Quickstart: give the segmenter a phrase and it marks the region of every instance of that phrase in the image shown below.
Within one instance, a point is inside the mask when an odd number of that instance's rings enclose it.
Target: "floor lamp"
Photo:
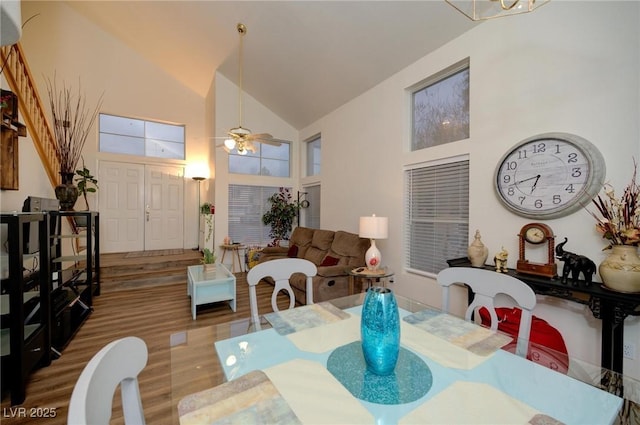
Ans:
[[[197,246],[196,250],[200,249],[199,243],[200,229],[200,185],[201,181],[205,180],[205,177],[192,177],[193,180],[197,181],[198,185],[198,193],[197,212],[198,210],[197,219]]]

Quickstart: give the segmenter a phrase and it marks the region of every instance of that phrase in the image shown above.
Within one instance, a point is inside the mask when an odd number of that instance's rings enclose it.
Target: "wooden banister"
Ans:
[[[56,152],[54,136],[44,111],[42,101],[40,97],[32,75],[28,66],[24,52],[19,43],[13,45],[0,47],[0,63],[4,65],[3,73],[10,88],[17,96],[21,116],[25,123],[53,188],[62,182],[59,173],[60,165]]]

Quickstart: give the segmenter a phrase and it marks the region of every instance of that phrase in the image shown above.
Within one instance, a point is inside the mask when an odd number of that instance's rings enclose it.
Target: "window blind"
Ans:
[[[228,215],[229,231],[229,236],[233,241],[242,243],[246,245],[254,245],[265,246],[272,240],[269,236],[270,226],[267,226],[262,223],[262,217],[269,208],[268,198],[279,191],[279,187],[273,187],[242,185],[230,184],[228,189],[229,201]]]
[[[420,166],[405,170],[405,265],[408,269],[435,274],[447,267],[446,259],[466,256],[468,246],[469,188],[469,160],[465,159],[442,164]]]

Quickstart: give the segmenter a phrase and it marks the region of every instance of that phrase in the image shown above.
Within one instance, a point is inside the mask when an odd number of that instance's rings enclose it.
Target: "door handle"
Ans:
[[[150,209],[148,204],[146,207],[145,215],[146,213],[146,221],[148,222],[150,219]]]

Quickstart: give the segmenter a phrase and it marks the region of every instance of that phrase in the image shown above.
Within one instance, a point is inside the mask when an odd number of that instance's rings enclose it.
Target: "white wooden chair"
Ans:
[[[137,376],[147,364],[148,354],[147,346],[142,339],[135,337],[126,337],[112,342],[103,347],[86,365],[75,385],[70,401],[68,415],[68,424],[75,425],[108,425],[112,414],[112,407],[113,397],[117,387],[121,386],[122,405],[125,424],[134,425],[144,425],[145,421],[139,389]]]
[[[289,282],[290,277],[295,273],[303,273],[306,277],[306,304],[313,304],[313,290],[312,279],[317,273],[317,268],[312,262],[305,259],[294,258],[268,260],[255,266],[248,272],[247,279],[249,286],[249,290],[251,314],[251,321],[257,329],[261,329],[257,303],[256,286],[264,277],[271,277],[275,282],[275,286],[271,298],[271,302],[273,311],[279,311],[277,303],[277,295],[281,290],[285,290],[289,296],[289,309],[293,308],[295,304],[295,296]]]
[[[445,312],[449,312],[449,287],[454,284],[467,284],[475,294],[473,301],[468,307],[465,314],[465,320],[471,320],[472,314],[482,307],[487,307],[491,320],[490,329],[497,330],[499,321],[495,309],[495,297],[499,294],[506,294],[516,302],[522,311],[516,348],[516,354],[526,358],[528,350],[532,319],[532,311],[536,304],[536,295],[530,287],[518,279],[508,275],[482,269],[462,267],[452,267],[441,271],[437,277],[437,281],[442,287],[442,307]]]

